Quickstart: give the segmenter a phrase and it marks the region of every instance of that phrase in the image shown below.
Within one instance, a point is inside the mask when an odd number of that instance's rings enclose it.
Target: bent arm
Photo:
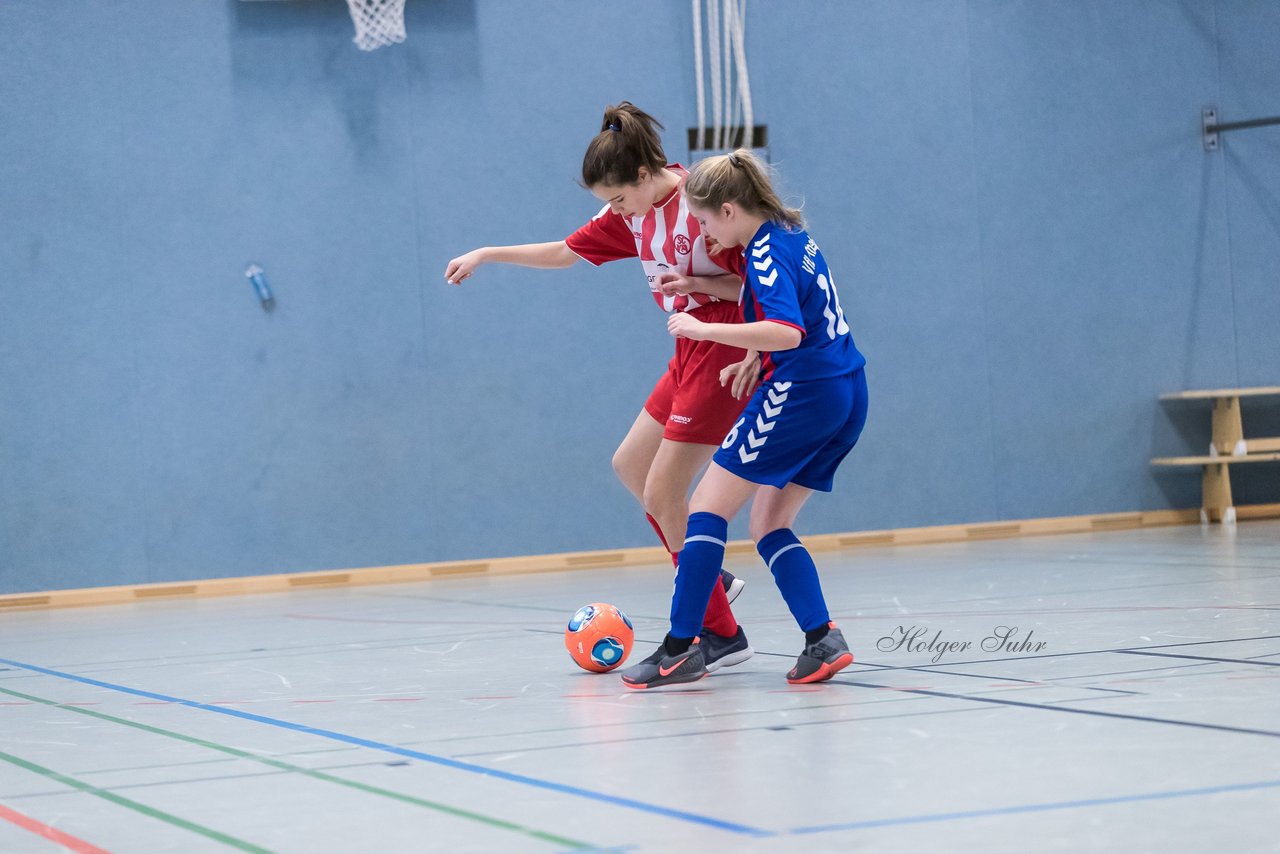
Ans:
[[[724,275],[691,277],[694,292],[706,294],[728,302],[739,302],[743,283],[741,277],[731,274]]]
[[[773,321],[766,320],[747,323],[712,323],[702,324],[700,338],[728,345],[761,352],[776,352],[788,350],[799,346],[803,338],[802,332],[796,327]]]

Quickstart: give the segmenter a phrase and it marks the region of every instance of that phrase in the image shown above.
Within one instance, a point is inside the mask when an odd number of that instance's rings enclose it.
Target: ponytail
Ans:
[[[804,228],[801,210],[787,207],[773,188],[770,169],[748,149],[738,149],[730,154],[709,157],[698,162],[691,171],[685,183],[684,191],[687,198],[700,208],[715,209],[725,202],[731,202],[763,216],[767,219],[794,229]]]
[[[589,144],[582,163],[582,182],[588,189],[597,185],[618,186],[637,183],[642,165],[655,175],[665,167],[667,162],[658,131],[664,127],[652,117],[626,100],[614,106],[606,107],[600,131]]]

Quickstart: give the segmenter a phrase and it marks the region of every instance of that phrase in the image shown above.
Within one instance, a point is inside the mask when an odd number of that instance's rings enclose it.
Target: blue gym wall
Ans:
[[[364,55],[350,44],[350,21],[341,2],[7,0],[0,11],[0,593],[34,590],[648,545],[652,535],[608,464],[672,347],[634,262],[553,272],[487,267],[462,289],[443,284],[446,260],[476,245],[560,239],[597,210],[574,178],[603,105],[627,97],[666,120],[669,155],[686,160],[684,129],[696,119],[688,2],[409,0],[407,44]],[[1280,5],[1269,0],[750,3],[747,38],[756,119],[770,126],[771,155],[836,273],[848,317],[868,358],[873,410],[862,443],[842,469],[835,494],[810,502],[802,534],[1198,505],[1196,470],[1153,472],[1150,456],[1201,450],[1208,440],[1208,407],[1159,405],[1161,391],[1280,382],[1280,128],[1236,132],[1212,155],[1199,142],[1200,108],[1214,103],[1225,121],[1280,113]],[[1278,471],[1263,466],[1236,479],[1237,501],[1277,501]],[[278,305],[264,313],[242,274],[250,260],[264,265]],[[1275,402],[1246,408],[1246,431],[1280,434]]]

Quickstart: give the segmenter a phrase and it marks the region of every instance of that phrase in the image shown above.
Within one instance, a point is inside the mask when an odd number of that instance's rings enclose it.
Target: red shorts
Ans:
[[[655,386],[645,404],[645,410],[664,427],[663,438],[678,442],[719,445],[733,426],[748,401],[735,399],[727,386],[720,386],[719,375],[723,368],[744,358],[746,350],[714,342],[677,338],[675,354],[668,364],[667,371]],[[706,322],[742,322],[740,310],[735,303],[715,302],[690,311],[693,317]]]

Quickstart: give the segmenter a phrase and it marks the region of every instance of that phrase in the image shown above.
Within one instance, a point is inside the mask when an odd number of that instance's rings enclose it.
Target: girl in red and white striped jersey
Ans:
[[[667,162],[658,132],[662,125],[626,100],[605,110],[600,132],[591,141],[583,158],[582,183],[606,205],[594,218],[563,240],[543,243],[478,248],[449,261],[444,276],[455,286],[472,276],[482,263],[507,263],[539,268],[567,268],[582,258],[595,266],[625,257],[641,260],[650,293],[662,312],[685,312],[707,323],[740,323],[741,253],[717,254],[718,246],[709,246],[679,189],[686,169]],[[722,344],[678,338],[675,353],[613,457],[614,472],[646,509],[649,521],[675,559],[684,541],[689,488],[739,416],[759,377],[756,354]],[[729,593],[736,594],[742,583],[726,573],[714,591],[705,619],[705,651],[720,667],[741,662],[752,655],[745,636],[729,608]]]

